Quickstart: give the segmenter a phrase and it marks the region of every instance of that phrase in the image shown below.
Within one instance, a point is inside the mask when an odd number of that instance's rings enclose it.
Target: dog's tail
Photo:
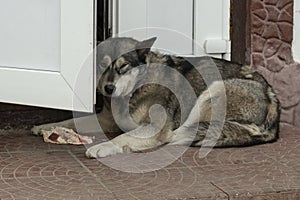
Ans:
[[[277,135],[278,131],[275,129],[269,129],[267,130],[262,127],[258,126],[254,124],[241,124],[237,122],[230,121],[226,121],[223,125],[219,122],[200,122],[199,125],[198,130],[196,134],[192,143],[192,146],[217,147],[224,147],[245,146],[259,144],[275,141],[277,139]]]

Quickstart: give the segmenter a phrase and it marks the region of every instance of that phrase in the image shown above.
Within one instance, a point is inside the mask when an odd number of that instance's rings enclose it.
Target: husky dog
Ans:
[[[117,132],[123,133],[109,141],[97,144],[87,149],[86,156],[92,158],[103,157],[125,152],[134,152],[157,147],[165,144],[222,147],[245,146],[277,141],[279,128],[280,105],[272,88],[261,75],[253,71],[250,67],[219,59],[208,57],[182,57],[163,54],[149,50],[157,38],[140,41],[130,38],[111,38],[100,44],[97,55],[98,74],[99,78],[98,89],[103,96],[104,105],[102,111],[96,115],[104,133]],[[62,122],[37,126],[32,129],[33,133],[37,134],[43,129],[48,129],[54,126],[64,126],[68,128],[75,128],[73,120],[68,120]]]

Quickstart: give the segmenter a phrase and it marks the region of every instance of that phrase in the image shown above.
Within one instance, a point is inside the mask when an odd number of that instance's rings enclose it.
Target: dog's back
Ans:
[[[177,57],[150,52],[147,57],[148,68],[159,68],[162,66],[167,66],[175,69],[184,76],[192,86],[197,97],[199,115],[195,116],[191,114],[196,102],[186,102],[186,105],[190,108],[189,115],[184,117],[185,122],[182,128],[182,115],[178,97],[165,87],[159,85],[145,86],[140,89],[136,90],[132,98],[132,102],[135,102],[132,113],[142,105],[144,111],[149,110],[152,105],[158,103],[164,106],[168,113],[169,119],[168,127],[172,123],[172,128],[177,134],[173,139],[172,143],[177,144],[192,143],[193,145],[226,147],[224,146],[241,146],[250,145],[275,141],[278,137],[280,106],[273,90],[262,76],[256,72],[252,71],[251,67],[241,65],[223,60],[206,57],[190,58],[185,58]],[[154,69],[154,74],[148,73],[146,78],[151,79],[155,78],[158,83],[160,79],[170,79],[175,87],[180,88],[182,84],[177,76],[171,75],[164,70],[157,69],[157,74]],[[214,119],[212,113],[213,106],[218,107],[217,105],[212,105],[212,99],[215,99],[214,103],[226,109],[226,115],[223,122]],[[150,123],[149,113],[137,112],[144,116],[140,118],[138,115],[133,115],[139,123],[145,119]],[[191,127],[198,127],[198,130],[192,141],[182,138],[190,138],[189,133]],[[226,100],[224,102],[219,88],[224,87]],[[216,80],[214,68],[216,66],[220,76],[220,80]],[[210,78],[212,78],[210,86],[206,84]],[[209,127],[214,131],[207,134]]]

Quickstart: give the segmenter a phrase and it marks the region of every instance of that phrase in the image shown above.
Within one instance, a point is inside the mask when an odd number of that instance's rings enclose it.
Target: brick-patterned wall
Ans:
[[[251,63],[258,71],[264,75],[269,82],[275,89],[282,106],[282,114],[281,121],[300,127],[300,64],[294,62],[292,56],[291,45],[293,38],[293,0],[251,0],[251,11]]]

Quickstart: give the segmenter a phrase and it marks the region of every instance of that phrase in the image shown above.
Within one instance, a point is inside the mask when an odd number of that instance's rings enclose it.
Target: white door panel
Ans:
[[[219,40],[221,42],[226,40],[227,46],[225,51],[220,49],[216,49],[216,53],[212,53],[208,55],[210,55],[221,58],[226,54],[230,52],[229,32],[230,14],[230,0],[195,0],[195,41],[198,45],[195,45],[194,54],[199,55],[207,54],[205,44],[206,46],[206,42],[214,41],[212,44]],[[219,52],[222,51],[222,53]]]
[[[147,33],[146,29],[143,29],[147,23],[147,0],[115,0],[113,3],[114,6],[116,6],[114,17],[118,20],[114,20],[116,24],[114,32],[120,36],[122,36],[133,37],[133,36],[138,39],[144,39],[147,37]]]
[[[70,108],[68,109],[73,109],[73,91],[66,82],[59,72],[41,71],[20,69],[6,68],[1,68],[0,72],[0,77],[1,83],[0,87],[1,95],[1,102],[15,103],[20,104],[47,107],[53,107],[63,109]],[[76,103],[76,110],[86,110],[85,106],[78,103]],[[77,98],[76,102],[81,102]],[[6,82],[2,85],[3,80]],[[11,76],[10,80],[7,79]],[[70,107],[66,107],[67,104]]]
[[[157,36],[158,40],[154,45],[155,48],[164,49],[173,53],[185,55],[208,55],[228,59],[230,56],[230,40],[229,36],[230,16],[230,0],[113,0],[113,29],[114,36],[130,36],[139,39],[144,39],[148,37]],[[218,46],[204,46],[207,44],[215,44],[224,43],[219,49]],[[214,52],[206,53],[205,48],[217,50]]]
[[[118,19],[113,21],[117,24],[114,25],[115,30],[113,30],[115,36],[127,36],[142,40],[157,35],[158,39],[154,46],[159,49],[163,49],[166,51],[181,54],[191,54],[193,50],[193,44],[192,40],[193,34],[193,0],[115,0],[113,6],[115,6],[113,16],[113,17]]]
[[[147,0],[147,27],[155,27],[159,29],[148,29],[148,37],[154,36],[158,36],[158,40],[155,46],[177,54],[192,54],[193,48],[193,41],[192,43],[193,35],[193,0]]]
[[[299,0],[294,0],[294,18],[293,35],[293,40],[292,45],[293,57],[295,61],[300,62],[300,4]]]
[[[25,0],[0,0],[0,10],[5,12],[0,12],[0,23],[1,27],[8,27],[3,34],[1,28],[0,37],[1,44],[6,41],[5,45],[0,46],[0,77],[0,102],[4,102],[72,110],[88,112],[92,112],[94,103],[94,58],[92,52],[94,45],[94,0]]]
[[[0,25],[1,29],[0,46],[0,65],[10,67],[56,71],[59,71],[60,67],[60,7],[60,0],[53,0],[49,1],[45,0],[0,0]]]

